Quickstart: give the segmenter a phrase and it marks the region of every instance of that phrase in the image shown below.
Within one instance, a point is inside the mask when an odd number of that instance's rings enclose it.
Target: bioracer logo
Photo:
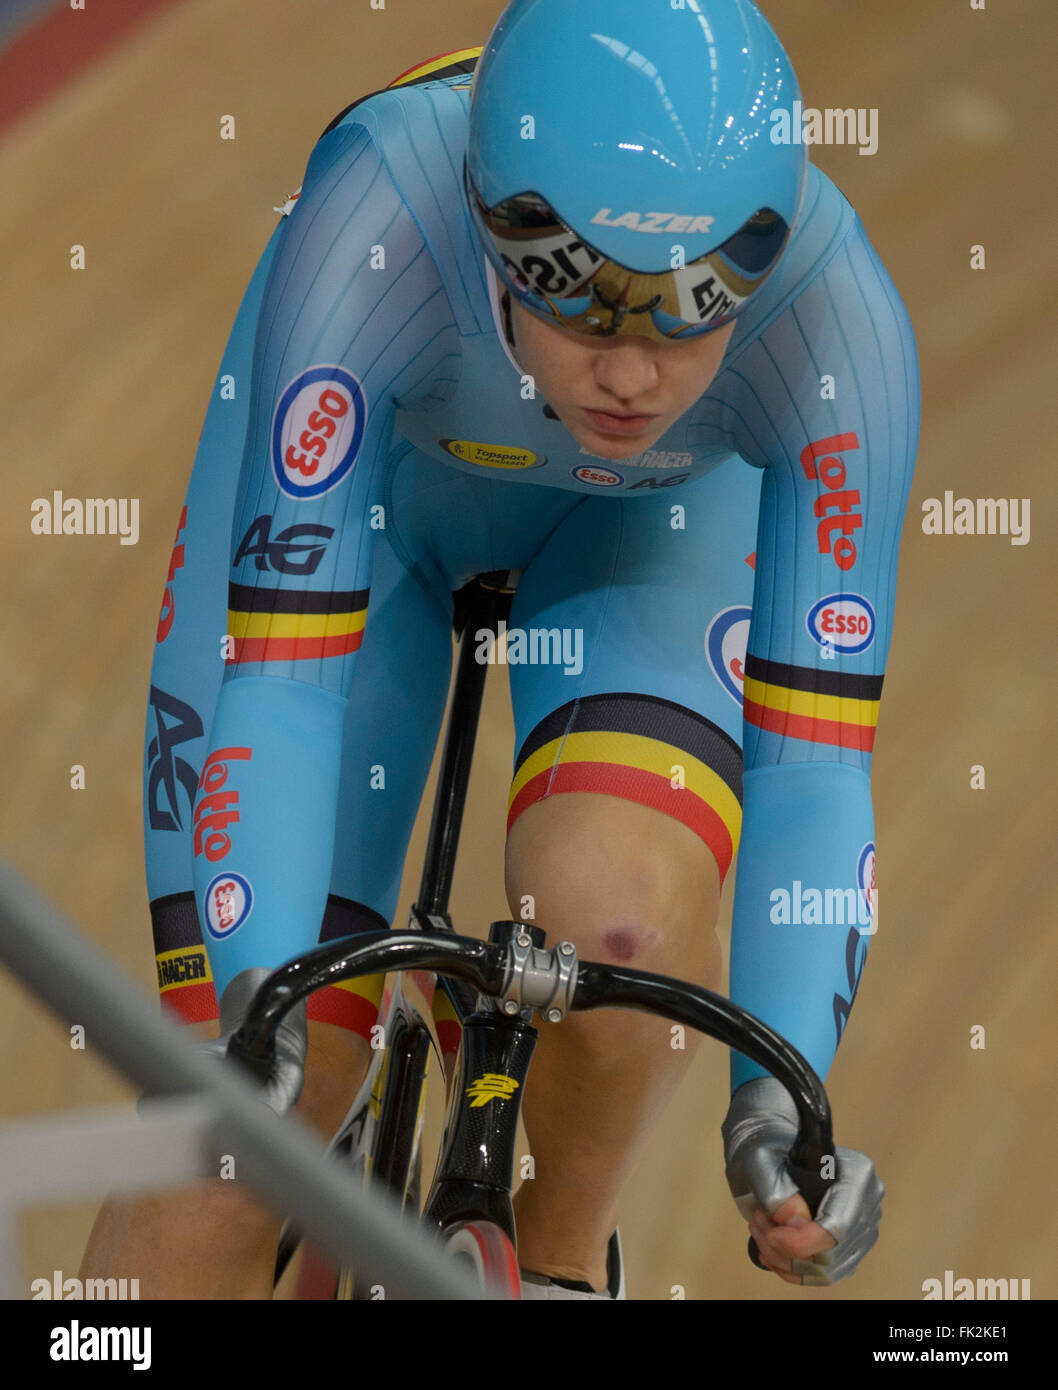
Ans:
[[[610,208],[601,208],[592,218],[592,224],[614,227],[623,227],[633,231],[657,233],[709,233],[716,219],[711,216],[695,216],[653,211],[645,213],[630,211],[615,216]]]

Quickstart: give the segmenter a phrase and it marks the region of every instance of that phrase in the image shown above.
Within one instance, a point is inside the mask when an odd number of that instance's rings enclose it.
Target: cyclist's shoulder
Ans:
[[[443,223],[462,187],[463,156],[467,139],[471,77],[479,49],[446,54],[422,64],[392,82],[349,103],[328,124],[311,149],[298,197],[301,202],[324,201],[332,214],[344,208],[349,217],[373,214],[388,220],[393,214],[385,199],[364,199],[380,172],[415,217],[430,243],[443,238]]]
[[[378,144],[401,135],[412,140],[432,127],[435,138],[447,139],[453,131],[465,130],[468,115],[471,81],[481,48],[469,48],[441,55],[418,64],[390,82],[352,101],[330,121],[317,141],[317,146],[335,132],[365,127]]]
[[[767,287],[780,299],[798,293],[812,280],[822,273],[858,221],[855,210],[835,183],[815,165],[808,165],[802,202],[796,222],[774,284]]]
[[[443,317],[450,308],[462,333],[479,333],[490,314],[483,276],[467,276],[474,253],[469,215],[463,212],[463,164],[467,140],[472,75],[481,49],[473,48],[444,54],[421,63],[382,87],[351,102],[331,120],[313,146],[299,191],[282,210],[293,218],[301,218],[306,235],[292,243],[292,253],[309,261],[331,255],[336,227],[356,245],[384,244],[397,218],[406,232],[413,224],[429,255],[414,258],[414,277],[405,281],[402,292],[433,299],[435,311]],[[430,265],[434,266],[445,294],[433,298]],[[413,243],[403,233],[393,241],[400,255]]]
[[[789,243],[778,267],[765,287],[740,318],[728,357],[729,363],[787,311],[795,307],[809,291],[822,282],[852,241],[866,244],[866,235],[856,210],[834,181],[815,165],[809,164],[801,206]],[[855,286],[860,260],[853,262],[846,257],[846,269],[853,273],[826,280],[826,293],[833,309],[840,315],[846,296],[859,297]]]

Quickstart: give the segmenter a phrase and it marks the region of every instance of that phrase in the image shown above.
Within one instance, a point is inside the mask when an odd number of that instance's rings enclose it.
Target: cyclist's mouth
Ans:
[[[615,414],[610,412],[586,409],[587,415],[598,432],[605,434],[627,436],[642,433],[657,416],[650,414]]]

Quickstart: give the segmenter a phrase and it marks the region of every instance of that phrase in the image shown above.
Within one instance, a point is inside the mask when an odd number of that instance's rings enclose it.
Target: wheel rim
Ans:
[[[490,1222],[464,1222],[451,1227],[445,1234],[445,1247],[448,1254],[473,1272],[483,1293],[491,1287],[507,1299],[521,1300],[521,1278],[514,1247],[504,1231]]]

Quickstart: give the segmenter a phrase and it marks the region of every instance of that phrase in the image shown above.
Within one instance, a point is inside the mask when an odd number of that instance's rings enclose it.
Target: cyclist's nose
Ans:
[[[646,340],[628,339],[597,354],[595,366],[595,378],[598,385],[621,400],[631,402],[655,389],[661,380],[657,358]]]

